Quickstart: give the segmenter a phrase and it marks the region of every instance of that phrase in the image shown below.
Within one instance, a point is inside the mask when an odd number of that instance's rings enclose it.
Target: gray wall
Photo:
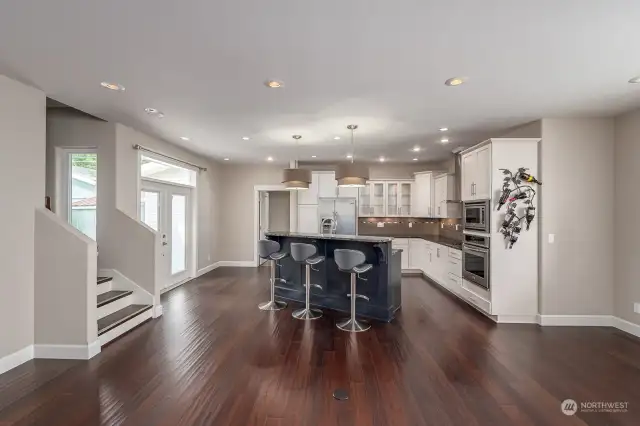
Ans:
[[[0,359],[34,344],[34,242],[35,209],[44,205],[45,185],[45,120],[46,110],[44,93],[0,75],[0,144],[2,151],[0,158],[0,191],[2,202],[0,210],[0,233],[3,242],[0,246],[0,269],[2,276],[0,280]],[[13,366],[0,362],[0,371]]]
[[[640,325],[640,315],[633,312],[633,303],[640,303],[640,280],[638,280],[638,260],[639,256],[638,243],[640,239],[640,228],[634,223],[636,207],[640,209],[640,200],[638,196],[638,182],[640,182],[640,109],[620,116],[616,118],[615,165],[615,247],[614,251],[615,259],[615,315],[623,319]]]
[[[613,205],[614,201],[614,119],[542,119],[542,139],[540,155],[542,189],[539,211],[541,242],[540,264],[541,294],[541,313],[548,315],[613,315],[614,233]],[[555,244],[548,243],[548,234],[555,234]]]
[[[269,191],[269,230],[274,231],[289,231],[290,223],[290,199],[291,195],[290,191]]]
[[[220,260],[231,261],[252,261],[254,257],[254,207],[255,198],[254,185],[281,185],[283,167],[272,165],[242,164],[243,165],[225,164],[220,167],[221,194],[220,231],[218,242],[218,247],[220,251]]]

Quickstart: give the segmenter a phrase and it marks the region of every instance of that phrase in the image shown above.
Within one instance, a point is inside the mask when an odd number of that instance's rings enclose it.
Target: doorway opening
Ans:
[[[265,232],[269,231],[275,231],[288,232],[290,229],[290,203],[291,191],[285,190],[276,190],[262,191],[258,191],[258,222],[257,226],[258,232],[257,240],[266,238]],[[256,245],[256,257],[258,266],[265,264],[266,260],[260,258],[257,254],[257,243]]]

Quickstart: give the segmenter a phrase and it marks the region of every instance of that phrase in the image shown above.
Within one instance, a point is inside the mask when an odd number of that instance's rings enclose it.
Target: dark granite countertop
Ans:
[[[395,238],[386,236],[373,236],[351,235],[344,235],[336,234],[332,235],[326,234],[299,233],[289,232],[274,232],[265,232],[265,236],[273,236],[290,237],[299,238],[322,239],[335,240],[356,241],[361,242],[384,243],[388,243],[390,242]]]
[[[392,238],[420,238],[424,240],[443,245],[454,249],[461,250],[462,248],[462,241],[460,240],[443,237],[436,235],[393,235]]]

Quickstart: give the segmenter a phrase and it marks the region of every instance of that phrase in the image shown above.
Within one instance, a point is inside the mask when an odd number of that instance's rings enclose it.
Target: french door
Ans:
[[[193,257],[192,240],[192,217],[191,188],[151,181],[142,180],[140,215],[140,220],[160,234],[162,261],[160,267],[162,284],[163,288],[170,287],[191,278]]]

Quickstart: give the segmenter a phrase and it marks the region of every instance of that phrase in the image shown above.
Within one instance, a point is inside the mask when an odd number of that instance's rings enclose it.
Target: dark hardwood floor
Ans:
[[[420,278],[403,279],[403,310],[394,324],[376,324],[369,332],[352,336],[336,329],[330,316],[308,323],[291,319],[291,309],[273,313],[259,311],[255,305],[268,299],[267,269],[220,268],[163,296],[164,316],[141,326],[103,349],[102,353],[90,361],[34,360],[0,376],[0,425],[88,426],[93,425],[234,425],[287,426],[314,425],[338,426],[427,425],[442,426],[513,425],[640,425],[640,340],[610,328],[540,328],[536,326],[497,325]],[[580,413],[569,417],[561,413],[560,402],[568,398],[579,401],[628,401],[628,413]],[[335,388],[348,388],[351,398],[345,402],[335,401],[331,395]]]

